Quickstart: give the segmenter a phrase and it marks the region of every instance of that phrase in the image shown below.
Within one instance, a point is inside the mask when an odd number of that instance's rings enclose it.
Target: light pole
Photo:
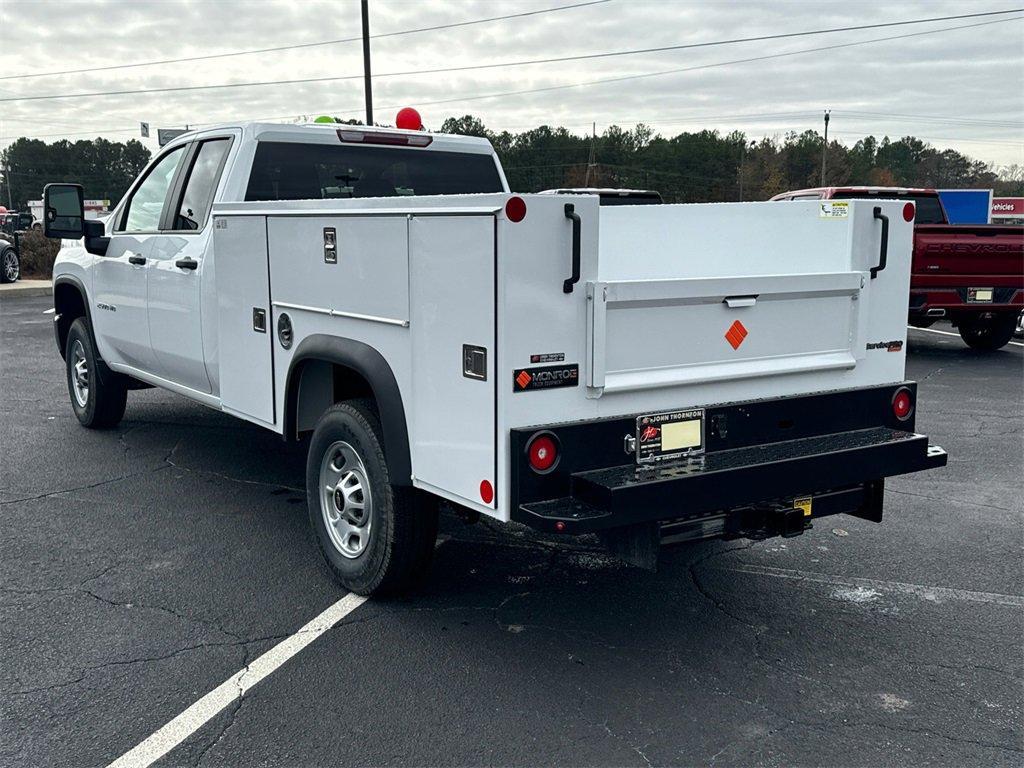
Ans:
[[[828,144],[828,129],[830,117],[830,110],[825,110],[824,115],[824,138],[822,154],[821,171],[821,177],[820,186],[824,187],[826,184],[826,156]]]
[[[368,0],[361,0],[362,35],[363,41],[364,75],[364,85],[366,109],[366,126],[373,126],[372,92],[371,81],[370,48],[369,29],[368,6]]]

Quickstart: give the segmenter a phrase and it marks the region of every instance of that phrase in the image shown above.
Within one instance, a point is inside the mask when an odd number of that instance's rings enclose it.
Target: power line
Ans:
[[[821,34],[841,30],[837,28],[833,30],[822,30],[663,47],[576,55],[570,56],[485,64],[383,73],[376,75],[377,79],[388,77],[403,77],[523,66],[633,55],[774,39]],[[361,79],[363,75],[346,75],[284,80],[169,87],[150,89],[131,89],[111,91],[12,97],[0,98],[0,102],[50,100],[177,92],[189,92],[235,88],[289,85]],[[803,53],[831,50],[887,40],[900,39],[1020,19],[1024,16],[970,25],[964,25],[903,35],[758,57],[657,73],[612,79],[603,82],[614,82],[676,72],[684,72],[736,63],[759,61]],[[917,24],[936,21],[931,18],[845,28],[849,30]],[[942,18],[968,18],[1024,12],[1024,8],[1009,11],[987,12],[983,14],[967,14]],[[449,100],[424,103],[445,103]],[[538,89],[530,92],[537,92],[551,89]]]
[[[835,50],[882,42],[911,38],[1020,20],[1024,17],[1014,18],[941,28],[941,29],[876,38],[848,43],[824,46],[780,53],[646,73],[557,85],[427,101],[417,101],[417,106],[427,106],[483,100],[510,96],[523,95],[629,81],[704,70],[745,63],[751,63],[782,58],[791,56]],[[348,108],[339,110],[328,109],[319,111],[323,113],[337,112],[343,115],[359,111]],[[386,105],[377,109],[397,109],[404,105]],[[293,115],[279,116],[279,118],[296,117]]]
[[[0,76],[0,81],[7,80],[97,72],[169,64],[218,59],[243,55],[267,53],[327,46],[361,41],[362,37],[353,37],[255,49],[240,50],[207,55],[103,66],[69,70],[9,75]],[[385,38],[468,26],[491,22],[527,17],[606,3],[612,0],[589,0],[574,4],[479,19],[370,35],[371,39]]]

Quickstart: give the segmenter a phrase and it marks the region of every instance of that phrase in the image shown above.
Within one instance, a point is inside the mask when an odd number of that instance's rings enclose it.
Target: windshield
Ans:
[[[945,224],[946,220],[938,196],[933,194],[908,192],[904,193],[888,190],[876,191],[864,190],[845,190],[834,192],[831,199],[879,199],[913,201],[916,205],[916,211],[915,222],[919,224]]]
[[[260,142],[256,151],[245,200],[249,201],[359,198],[425,195],[447,195],[503,192],[502,184],[493,156],[488,154],[461,153],[390,147]]]

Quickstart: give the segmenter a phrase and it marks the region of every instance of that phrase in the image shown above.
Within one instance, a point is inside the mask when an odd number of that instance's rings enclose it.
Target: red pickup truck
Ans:
[[[924,328],[943,318],[949,319],[970,348],[988,351],[999,349],[1011,341],[1019,315],[1024,307],[1024,226],[1002,225],[950,225],[936,190],[886,187],[827,187],[786,192],[775,196],[771,200],[897,199],[915,203],[916,209],[908,320],[912,326]]]

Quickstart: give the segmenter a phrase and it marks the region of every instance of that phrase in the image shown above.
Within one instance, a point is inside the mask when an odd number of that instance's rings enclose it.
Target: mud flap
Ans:
[[[652,572],[657,571],[658,556],[660,548],[660,525],[656,522],[645,522],[604,530],[599,533],[600,538],[611,554],[631,565]]]

